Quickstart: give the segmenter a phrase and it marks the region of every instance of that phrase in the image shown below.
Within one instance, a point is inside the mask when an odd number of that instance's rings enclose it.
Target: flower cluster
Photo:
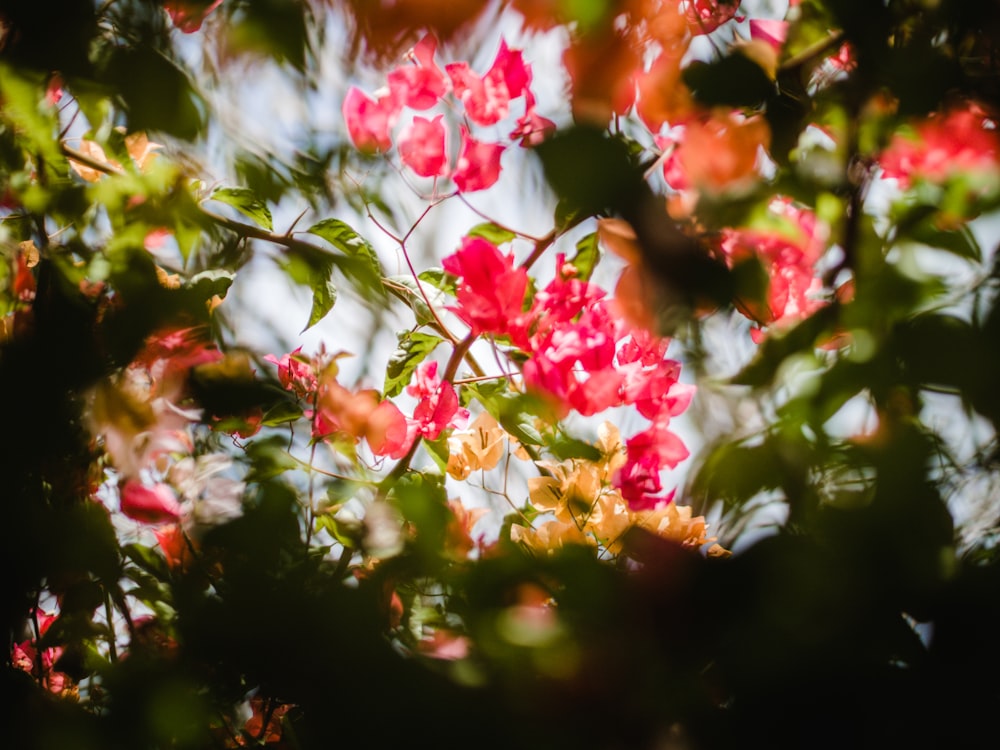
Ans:
[[[613,480],[627,465],[626,451],[617,428],[609,422],[604,422],[598,429],[600,458],[595,461],[572,459],[560,462],[540,461],[539,465],[547,474],[529,480],[530,502],[537,511],[552,517],[534,529],[515,524],[511,528],[511,539],[536,553],[549,554],[567,544],[588,545],[600,548],[605,554],[616,555],[622,551],[623,538],[628,530],[634,527],[642,528],[656,535],[697,549],[715,540],[707,537],[704,517],[693,517],[690,508],[664,503],[655,508],[638,509],[626,500],[621,489],[613,485]],[[726,554],[718,544],[709,548],[709,554]]]
[[[437,44],[435,36],[427,35],[407,54],[408,62],[390,71],[387,77],[388,86],[372,98],[356,87],[350,87],[343,103],[343,113],[351,140],[360,150],[375,153],[389,151],[395,142],[400,161],[416,175],[427,178],[449,178],[460,192],[470,192],[490,188],[499,178],[505,144],[475,138],[469,126],[487,127],[497,125],[510,116],[513,101],[524,98],[524,111],[507,137],[525,146],[536,145],[555,125],[537,113],[534,95],[530,88],[532,77],[531,67],[523,61],[521,50],[511,50],[503,40],[491,68],[480,76],[464,61],[449,63],[442,72],[434,60]],[[442,104],[463,111],[465,121],[459,125],[460,146],[453,160],[449,140],[449,127],[442,112],[429,118],[419,114],[404,118],[404,110],[424,112]]]
[[[89,416],[93,433],[99,436],[118,476],[119,508],[126,516],[146,524],[181,523],[187,534],[196,536],[200,528],[224,522],[241,514],[244,484],[240,481],[223,476],[231,467],[233,461],[224,455],[193,457],[192,427],[202,420],[202,411],[191,399],[188,385],[189,375],[193,369],[222,361],[223,354],[205,339],[201,328],[184,327],[163,329],[148,337],[145,345],[130,365],[116,377],[100,384],[94,390]]]
[[[525,354],[522,371],[526,388],[547,398],[560,418],[572,410],[589,417],[614,407],[631,406],[653,423],[650,428],[628,440],[628,457],[616,480],[633,508],[648,507],[670,499],[661,495],[660,470],[675,466],[689,454],[681,441],[669,428],[670,418],[683,412],[691,400],[693,388],[679,382],[680,364],[665,357],[669,342],[628,324],[618,305],[596,284],[576,277],[575,269],[559,254],[555,278],[535,295],[525,311],[526,270],[513,268],[513,259],[487,240],[477,237],[465,239],[459,251],[444,259],[444,268],[458,277],[457,313],[475,332],[506,337]]]
[[[304,415],[312,420],[312,434],[314,438],[332,441],[345,441],[352,444],[364,439],[374,455],[398,460],[408,453],[417,438],[436,440],[444,430],[464,425],[468,418],[468,411],[460,407],[454,386],[437,375],[437,361],[424,361],[415,370],[413,381],[407,388],[407,393],[418,400],[412,416],[406,416],[391,399],[382,399],[375,389],[351,389],[338,382],[336,358],[330,358],[323,351],[310,359],[302,355],[301,348],[279,358],[269,354],[265,359],[277,365],[279,379],[283,386],[309,404]]]
[[[762,263],[769,281],[766,301],[742,300],[741,309],[758,325],[750,332],[755,342],[763,341],[763,327],[778,328],[786,327],[810,315],[827,303],[821,298],[822,282],[816,270],[816,263],[826,250],[829,230],[809,209],[798,206],[786,197],[777,196],[770,202],[766,218],[756,226],[743,228],[727,228],[722,233],[719,248],[729,264],[733,266],[753,256]]]

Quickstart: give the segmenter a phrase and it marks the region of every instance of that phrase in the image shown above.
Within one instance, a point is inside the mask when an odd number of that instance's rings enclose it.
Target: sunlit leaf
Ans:
[[[515,239],[517,235],[512,231],[506,228],[500,226],[492,222],[485,222],[475,226],[468,231],[467,235],[471,237],[480,237],[487,240],[495,245],[500,245]]]
[[[390,356],[387,366],[383,392],[386,397],[397,396],[408,385],[417,366],[443,341],[441,337],[427,333],[406,331],[400,333],[398,337],[399,342],[397,348]]]
[[[211,194],[210,199],[230,205],[252,220],[259,226],[269,231],[273,230],[273,223],[270,209],[248,188],[238,187],[234,188],[218,188]]]

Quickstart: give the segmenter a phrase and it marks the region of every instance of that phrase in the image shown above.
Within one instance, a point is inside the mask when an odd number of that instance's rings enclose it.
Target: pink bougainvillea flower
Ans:
[[[465,409],[460,410],[458,398],[453,386],[448,382],[442,382],[435,391],[420,401],[414,411],[414,420],[417,424],[417,430],[420,435],[428,440],[436,440],[440,435],[442,431],[452,425],[453,420],[458,416],[468,417],[468,413]]]
[[[737,15],[740,5],[740,0],[685,0],[685,14],[691,31],[693,35],[709,34],[725,23],[734,18],[738,21],[742,21],[744,17]]]
[[[447,139],[443,116],[439,114],[431,120],[418,116],[400,133],[397,143],[401,161],[422,177],[443,177],[448,173]]]
[[[407,387],[407,394],[420,399],[413,416],[418,434],[429,440],[435,440],[445,428],[452,426],[453,419],[468,419],[468,410],[460,409],[457,395],[451,383],[445,382],[437,375],[437,361],[424,361],[418,367],[414,375],[414,382]]]
[[[457,62],[445,65],[456,97],[462,101],[469,119],[480,125],[486,126],[495,124],[508,115],[511,101],[524,93],[531,80],[530,67],[523,62],[521,50],[509,50],[505,41],[501,40],[499,51],[489,71],[481,77],[472,71],[467,62]]]
[[[413,397],[420,399],[428,398],[438,390],[442,382],[440,376],[437,376],[438,362],[433,360],[425,360],[418,365],[414,373],[413,382],[406,387],[406,392]]]
[[[292,352],[284,355],[279,359],[270,354],[265,356],[264,360],[277,365],[279,382],[288,390],[293,392],[300,397],[306,397],[317,389],[317,378],[313,364],[301,352],[301,346]]]
[[[519,140],[523,147],[537,146],[547,137],[556,130],[556,124],[552,121],[537,114],[534,94],[527,88],[525,94],[525,114],[517,120],[517,127],[509,133],[510,140]]]
[[[716,112],[707,118],[688,121],[678,152],[679,166],[683,169],[688,182],[695,187],[718,193],[728,190],[741,188],[757,178],[761,154],[770,145],[770,129],[766,120],[759,116],[747,117],[737,113]]]
[[[351,140],[359,150],[371,153],[388,151],[392,145],[391,130],[399,113],[399,105],[393,96],[389,94],[373,99],[356,87],[350,86],[343,103],[342,110]]]
[[[120,490],[120,509],[127,516],[142,523],[153,524],[170,523],[180,519],[181,508],[173,491],[167,484],[159,483],[151,487],[144,484],[140,481],[129,479]]]
[[[689,452],[680,437],[669,428],[669,419],[658,419],[649,427],[626,441],[627,455],[629,459],[642,460],[653,458],[659,467],[674,468],[682,461],[688,457]]]
[[[769,19],[750,19],[749,24],[750,36],[752,40],[758,40],[766,42],[776,50],[780,51],[786,39],[788,30],[788,22],[783,20]]]
[[[813,211],[795,206],[788,198],[778,196],[769,203],[769,221],[771,225],[766,228],[726,228],[722,233],[719,248],[729,264],[734,265],[749,257],[757,257],[770,277],[766,300],[740,300],[741,311],[761,326],[786,327],[812,314],[826,303],[820,296],[823,285],[814,264],[825,251],[829,233],[828,227],[817,219]],[[758,342],[764,337],[760,330],[754,329],[750,334]]]
[[[1000,133],[997,128],[997,121],[989,116],[978,104],[970,103],[962,107],[933,115],[906,132],[896,134],[878,159],[885,177],[896,179],[902,188],[908,188],[914,180],[922,179],[933,182],[943,182],[956,173],[965,173],[995,175],[1000,167]]]
[[[501,156],[505,147],[498,143],[485,143],[472,138],[467,128],[461,125],[461,147],[452,179],[461,192],[471,192],[489,188],[498,181],[501,169]]]
[[[431,108],[448,92],[448,79],[433,60],[437,45],[437,39],[431,34],[427,34],[406,55],[416,65],[404,65],[388,73],[388,84],[394,98],[405,106],[418,110],[425,110]]]
[[[614,483],[621,493],[629,508],[633,510],[641,510],[653,508],[666,500],[660,494],[663,489],[659,474],[661,467],[654,457],[645,456],[637,460],[628,459],[625,464],[615,475]]]
[[[209,14],[222,4],[222,0],[167,0],[163,5],[176,28],[184,33],[193,33],[199,30]]]
[[[444,270],[460,279],[456,295],[458,306],[453,311],[469,325],[475,335],[483,333],[506,334],[513,322],[520,317],[528,280],[526,269],[514,267],[514,256],[502,254],[496,246],[481,237],[464,237],[460,250],[442,260]]]
[[[412,444],[416,434],[416,424],[409,422],[395,404],[389,400],[382,400],[369,416],[365,432],[365,437],[374,455],[398,459],[406,455]]]
[[[379,403],[377,393],[373,390],[352,391],[346,388],[331,377],[320,383],[317,395],[317,414],[314,423],[314,431],[319,430],[322,436],[332,435],[355,440],[366,434],[369,420]]]

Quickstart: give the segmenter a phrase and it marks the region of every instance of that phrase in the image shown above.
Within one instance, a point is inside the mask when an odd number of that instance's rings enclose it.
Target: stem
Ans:
[[[417,435],[406,454],[399,460],[392,470],[380,484],[376,499],[384,499],[388,492],[388,488],[405,474],[423,438]],[[479,336],[471,332],[456,345],[442,375],[442,382],[451,382],[460,364],[471,346]]]
[[[315,520],[314,503],[314,494],[315,474],[313,465],[315,460],[315,454],[317,446],[317,442],[313,441],[311,446],[309,463],[308,468],[308,503],[307,526],[305,545],[307,554],[311,541],[312,533]]]
[[[110,591],[105,587],[105,614],[107,621],[109,632],[108,636],[109,656],[109,660],[113,663],[117,661],[117,656],[116,641],[113,620],[113,609]]]
[[[844,34],[841,30],[831,34],[827,37],[811,45],[797,54],[784,61],[778,68],[778,72],[785,72],[823,55],[827,52],[840,44],[844,38]]]

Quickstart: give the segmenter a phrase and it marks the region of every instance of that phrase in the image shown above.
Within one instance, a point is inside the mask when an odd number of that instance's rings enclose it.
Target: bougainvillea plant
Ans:
[[[10,542],[3,547],[6,733],[17,748],[385,747],[421,742],[446,747],[709,747],[897,744],[977,738],[996,703],[997,476],[997,276],[985,241],[1000,209],[1000,102],[995,3],[683,0],[531,3],[81,0],[50,2],[0,4],[0,372],[9,403],[2,455]],[[308,299],[300,338],[250,346],[241,325],[270,303],[243,283],[262,267]],[[290,147],[257,144],[256,126],[282,123],[293,102],[310,104]],[[243,90],[237,126],[222,96]],[[342,331],[370,319],[357,347]],[[260,74],[260,89],[247,96],[239,81]]]

